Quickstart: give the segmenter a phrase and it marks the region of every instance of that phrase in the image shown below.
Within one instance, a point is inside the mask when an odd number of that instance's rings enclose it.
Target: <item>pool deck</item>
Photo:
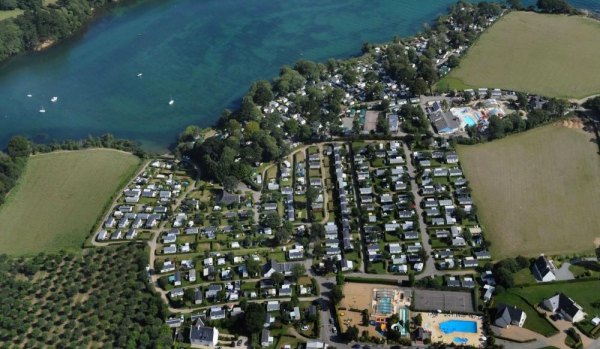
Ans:
[[[431,338],[432,342],[439,342],[448,344],[453,343],[455,337],[465,338],[468,340],[467,344],[477,347],[482,347],[481,337],[484,336],[483,331],[482,321],[479,316],[473,315],[436,314],[422,312],[421,315],[423,320],[422,327],[426,330],[431,332]],[[456,332],[445,334],[440,330],[439,325],[442,322],[449,321],[452,320],[473,321],[477,323],[477,333],[470,333]]]

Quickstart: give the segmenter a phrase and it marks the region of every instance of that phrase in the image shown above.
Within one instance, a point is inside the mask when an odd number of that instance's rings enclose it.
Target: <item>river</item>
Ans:
[[[394,35],[406,36],[414,34],[446,9],[455,0],[295,0],[285,1],[263,0],[148,0],[114,5],[103,11],[93,23],[72,38],[41,52],[21,54],[0,65],[0,144],[5,144],[12,135],[23,134],[39,142],[85,137],[88,133],[97,136],[110,131],[114,136],[139,140],[147,150],[165,151],[186,125],[211,126],[224,108],[233,108],[254,80],[274,78],[282,65],[305,59],[325,62],[329,57],[344,58],[359,54],[363,41],[380,42],[390,41]],[[573,4],[579,7],[600,8],[600,0],[579,0]],[[55,103],[49,100],[54,96],[59,97]],[[173,105],[167,105],[172,95]],[[43,107],[46,113],[38,112]]]

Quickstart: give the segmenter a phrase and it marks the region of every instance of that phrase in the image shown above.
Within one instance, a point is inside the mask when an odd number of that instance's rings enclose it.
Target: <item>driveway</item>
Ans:
[[[568,262],[564,262],[561,266],[560,268],[555,271],[556,280],[570,280],[574,279],[574,275],[570,272],[569,267],[572,265]]]

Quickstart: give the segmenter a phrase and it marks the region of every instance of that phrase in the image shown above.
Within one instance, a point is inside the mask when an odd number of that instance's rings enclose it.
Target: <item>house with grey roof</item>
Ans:
[[[525,312],[514,306],[501,303],[497,307],[496,315],[494,321],[494,325],[502,328],[506,328],[510,325],[522,327],[527,317]]]
[[[200,318],[196,318],[194,323],[191,327],[189,336],[190,342],[192,348],[211,347],[215,347],[218,342],[219,332],[217,328],[213,327],[204,326],[204,324]]]

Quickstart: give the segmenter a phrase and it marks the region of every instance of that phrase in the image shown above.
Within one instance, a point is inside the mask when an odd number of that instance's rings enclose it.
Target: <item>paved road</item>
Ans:
[[[421,207],[421,203],[422,199],[419,193],[419,187],[415,177],[417,172],[412,164],[411,157],[412,159],[412,153],[406,144],[402,141],[402,145],[405,153],[406,160],[406,164],[411,183],[411,191],[415,199],[415,210],[419,220],[419,231],[421,238],[421,243],[423,248],[429,257],[425,264],[422,274],[423,277],[428,276],[435,275],[436,271],[433,258],[431,256],[432,252],[432,248],[429,242],[428,235],[426,229],[426,224],[423,217],[423,213]]]

